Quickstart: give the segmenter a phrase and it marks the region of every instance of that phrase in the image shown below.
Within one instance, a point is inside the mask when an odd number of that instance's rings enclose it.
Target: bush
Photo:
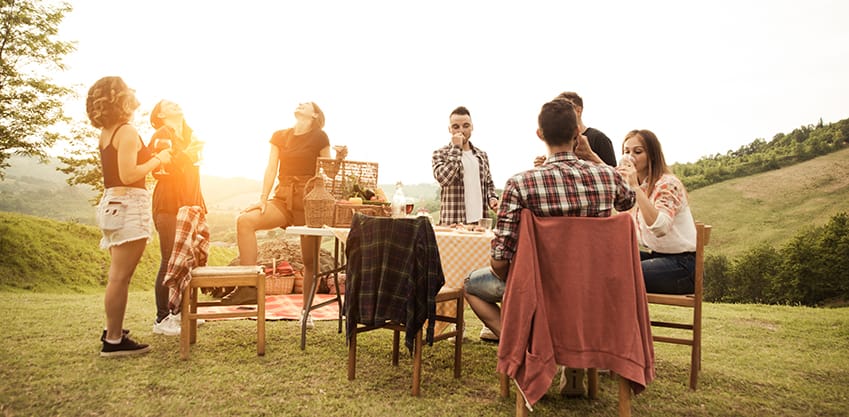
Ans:
[[[849,216],[845,212],[835,215],[826,225],[799,234],[781,249],[776,249],[767,242],[763,242],[737,259],[730,265],[725,256],[708,256],[705,261],[705,301],[748,303],[781,304],[816,306],[828,302],[849,300]]]

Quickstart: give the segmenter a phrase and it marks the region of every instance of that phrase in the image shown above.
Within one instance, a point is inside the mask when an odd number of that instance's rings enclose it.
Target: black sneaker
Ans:
[[[103,346],[100,355],[102,357],[114,357],[132,355],[145,353],[149,351],[149,345],[137,343],[125,335],[122,337],[122,341],[118,344],[113,344],[103,341]]]
[[[101,341],[105,341],[107,330],[104,329],[102,333],[101,339],[100,339]],[[130,332],[130,330],[128,329],[122,329],[122,336],[127,336]]]

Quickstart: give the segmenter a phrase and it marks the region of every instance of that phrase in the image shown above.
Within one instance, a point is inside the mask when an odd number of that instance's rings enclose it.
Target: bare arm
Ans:
[[[119,127],[119,131],[115,134],[114,145],[117,149],[118,167],[118,172],[120,180],[124,184],[130,184],[142,179],[150,172],[161,164],[170,162],[171,155],[169,150],[163,150],[147,161],[141,164],[138,163],[138,153],[143,145],[139,138],[137,130],[133,127],[128,125],[124,127]]]

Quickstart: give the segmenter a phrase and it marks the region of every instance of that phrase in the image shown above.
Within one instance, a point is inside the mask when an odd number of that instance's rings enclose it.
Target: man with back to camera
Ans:
[[[434,177],[440,185],[440,215],[439,224],[445,225],[474,223],[483,218],[489,217],[489,209],[496,210],[498,202],[491,176],[487,154],[471,144],[470,139],[473,129],[470,113],[467,108],[460,106],[453,110],[449,117],[449,131],[452,135],[449,144],[434,151],[432,155],[432,167]]]
[[[538,118],[537,136],[545,142],[549,155],[542,164],[513,176],[507,181],[498,210],[491,252],[491,265],[472,272],[464,283],[466,301],[480,320],[499,338],[501,330],[501,310],[498,304],[502,301],[511,262],[517,248],[519,227],[522,209],[529,209],[538,217],[568,216],[609,217],[614,209],[620,212],[628,210],[635,204],[636,194],[618,172],[613,167],[579,158],[575,150],[575,144],[580,134],[576,113],[570,101],[556,99],[543,105]],[[576,370],[576,377],[566,378],[565,371],[561,379],[561,392],[567,395],[583,395],[583,372]]]

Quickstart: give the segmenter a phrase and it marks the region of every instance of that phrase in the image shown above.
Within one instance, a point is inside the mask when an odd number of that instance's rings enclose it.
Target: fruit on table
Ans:
[[[351,197],[347,200],[351,203],[356,204],[361,204],[363,203],[363,199],[359,197]]]

